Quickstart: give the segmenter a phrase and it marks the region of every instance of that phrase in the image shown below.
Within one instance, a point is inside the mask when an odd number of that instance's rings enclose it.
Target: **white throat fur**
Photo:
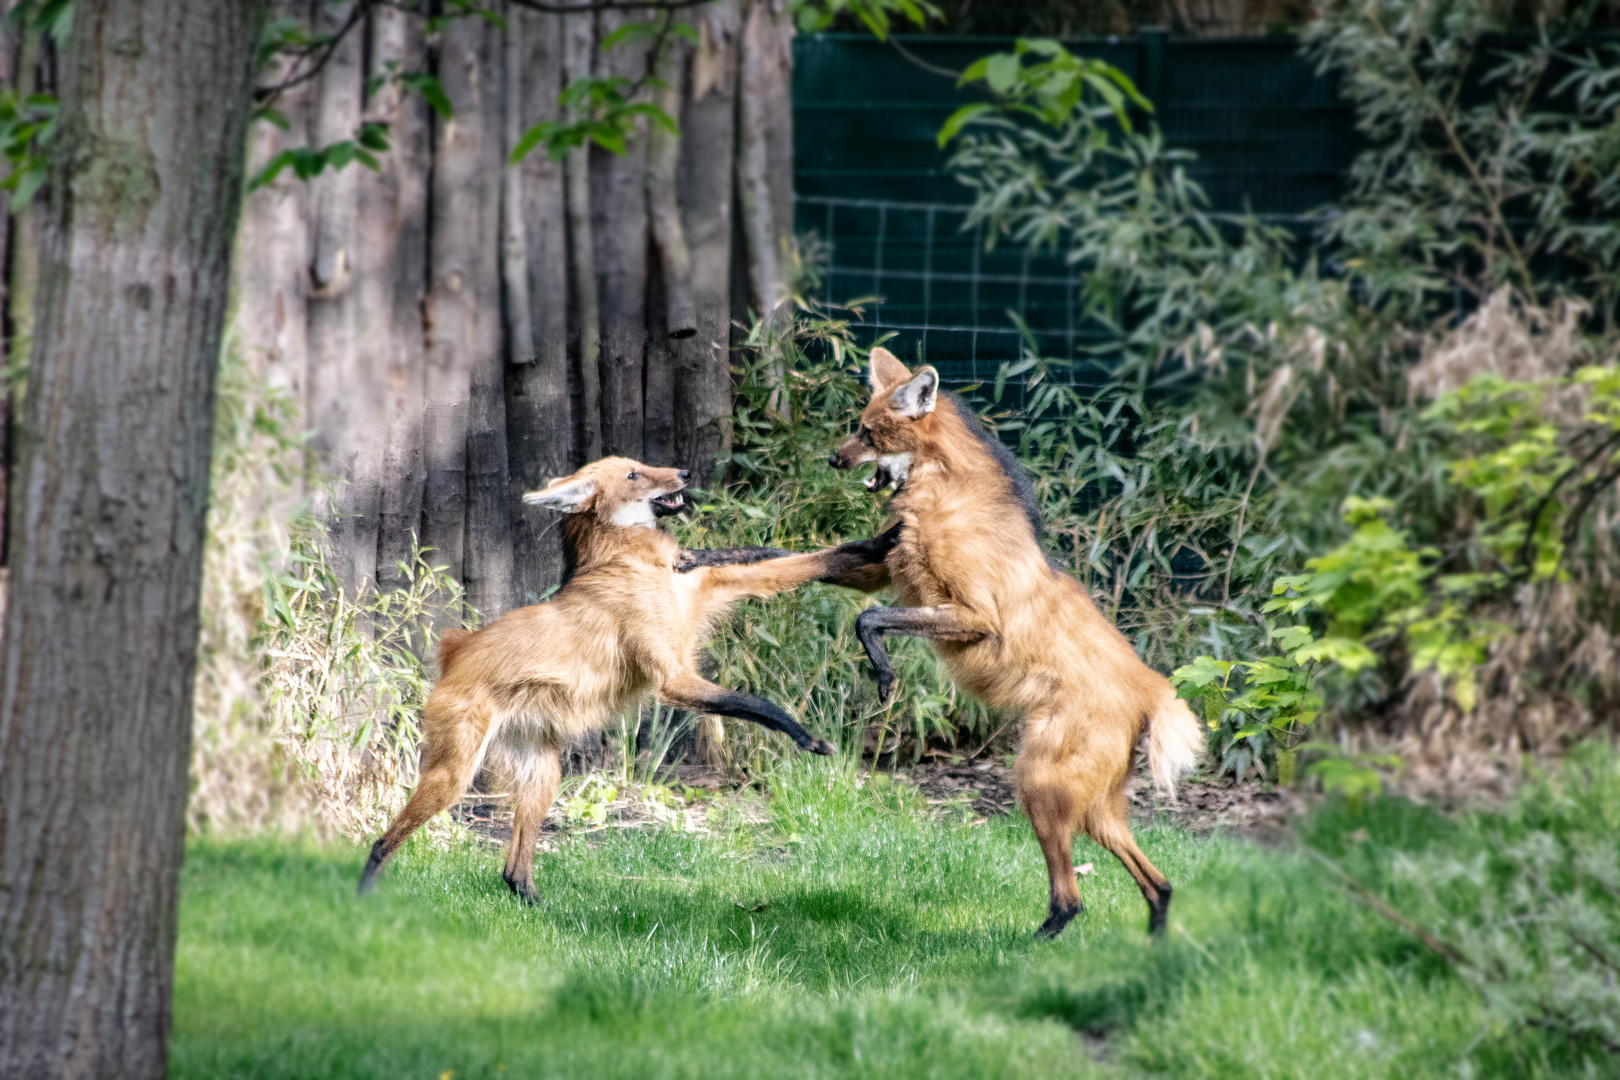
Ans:
[[[651,506],[650,498],[624,504],[609,519],[611,524],[621,527],[641,526],[656,529],[656,518]]]
[[[880,468],[887,473],[896,489],[903,485],[908,475],[913,456],[911,452],[880,456],[877,460]]]

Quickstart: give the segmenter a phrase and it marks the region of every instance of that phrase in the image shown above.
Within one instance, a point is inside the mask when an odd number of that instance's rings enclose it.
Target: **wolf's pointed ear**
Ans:
[[[917,419],[933,411],[937,403],[938,377],[936,370],[930,366],[926,366],[907,382],[897,388],[891,397],[891,408],[898,414],[910,419]]]
[[[596,481],[586,478],[554,478],[549,486],[541,490],[523,494],[522,501],[526,504],[571,513],[581,510],[597,490]]]
[[[871,385],[874,395],[906,382],[912,378],[912,373],[889,351],[881,347],[876,347],[871,350],[869,364],[869,373]]]

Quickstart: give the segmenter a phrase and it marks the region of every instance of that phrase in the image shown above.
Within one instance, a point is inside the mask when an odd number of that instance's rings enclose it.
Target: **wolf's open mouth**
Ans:
[[[883,490],[891,485],[893,481],[893,477],[885,466],[880,463],[870,478],[863,482],[868,491],[875,493]]]
[[[676,493],[670,495],[655,497],[650,500],[654,515],[660,517],[680,513],[687,507],[682,494]]]

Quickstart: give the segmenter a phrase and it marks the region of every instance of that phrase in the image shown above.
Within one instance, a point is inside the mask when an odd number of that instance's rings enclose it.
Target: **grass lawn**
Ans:
[[[1145,939],[1146,909],[1134,885],[1110,855],[1083,841],[1075,857],[1097,867],[1081,884],[1087,909],[1055,943],[1031,936],[1046,911],[1045,873],[1029,825],[1017,815],[974,826],[921,812],[907,791],[858,781],[848,764],[796,759],[773,776],[769,823],[716,820],[711,834],[608,830],[540,855],[536,880],[548,904],[527,909],[505,889],[494,849],[415,842],[389,867],[373,896],[353,895],[364,851],[297,840],[194,841],[188,851],[179,936],[172,1070],[174,1077],[812,1077],[1168,1076],[1177,1078],[1613,1076],[1616,1062],[1537,1031],[1508,1031],[1434,955],[1357,901],[1307,856],[1163,827],[1138,831],[1139,842],[1177,887],[1168,937],[1157,944]],[[1302,826],[1311,842],[1370,880],[1393,854],[1443,842],[1458,825],[1395,799],[1356,812],[1329,807]]]

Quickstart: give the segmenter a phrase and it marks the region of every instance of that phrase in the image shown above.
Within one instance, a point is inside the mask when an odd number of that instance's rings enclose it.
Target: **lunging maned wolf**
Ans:
[[[1099,613],[1082,586],[1048,561],[1040,545],[1041,521],[1032,486],[1013,456],[982,428],[962,400],[941,392],[932,366],[911,372],[884,348],[874,348],[870,365],[872,395],[855,433],[831,458],[835,468],[876,461],[879,469],[868,487],[896,486],[891,505],[903,528],[885,562],[902,606],[869,608],[857,618],[856,631],[877,671],[880,696],[888,698],[895,678],[880,638],[887,633],[930,638],[960,687],[1021,719],[1021,748],[1016,768],[1019,796],[1041,845],[1050,877],[1050,909],[1039,933],[1055,937],[1082,908],[1070,846],[1077,827],[1115,854],[1138,884],[1150,908],[1149,931],[1163,932],[1171,895],[1171,885],[1139,849],[1128,826],[1126,789],[1136,745],[1145,728],[1154,782],[1172,793],[1178,777],[1195,766],[1205,741],[1200,725],[1163,677],[1142,663],[1122,634]]]
[[[625,458],[606,458],[523,498],[525,502],[564,511],[563,530],[572,576],[549,603],[514,610],[479,631],[447,631],[438,646],[441,675],[426,703],[420,777],[413,795],[373,847],[360,881],[360,892],[371,888],[384,862],[413,831],[462,795],[481,763],[512,792],[514,819],[502,875],[516,894],[537,903],[532,874],[536,842],[560,781],[560,757],[579,737],[651,694],[671,706],[747,719],[789,736],[802,750],[829,755],[833,747],[807,733],[787,712],[767,700],[718,686],[698,675],[694,656],[715,622],[742,597],[767,597],[816,579],[834,581],[882,562],[895,534],[817,552],[675,573],[679,545],[659,527],[658,518],[681,510],[687,472],[649,467]]]

